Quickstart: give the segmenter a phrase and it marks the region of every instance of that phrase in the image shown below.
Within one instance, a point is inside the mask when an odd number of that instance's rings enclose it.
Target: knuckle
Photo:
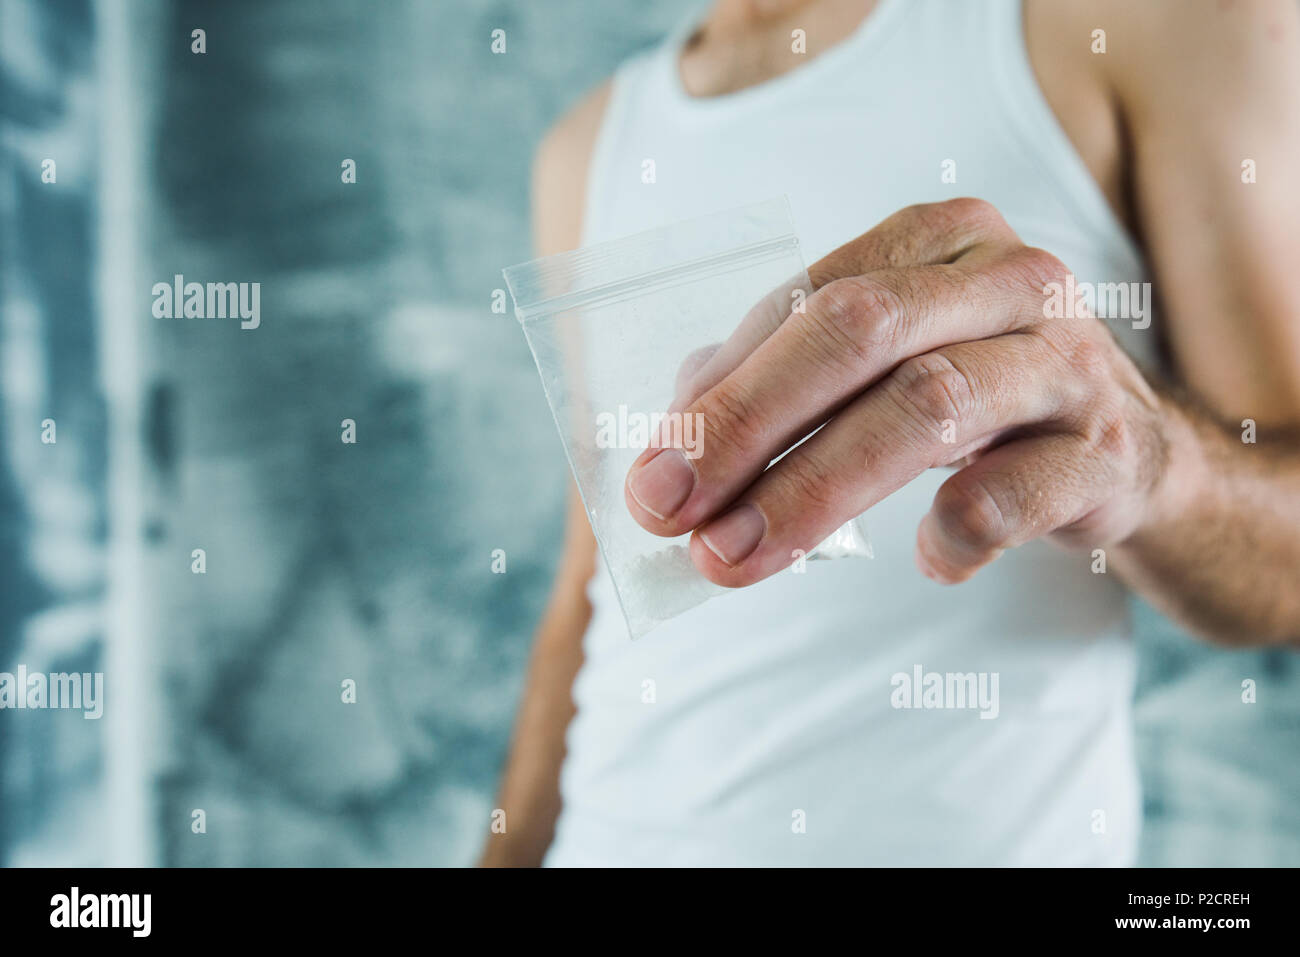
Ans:
[[[890,218],[898,236],[891,241],[896,245],[888,259],[890,265],[914,262],[918,253],[931,247],[935,238],[942,236],[952,248],[948,260],[956,259],[972,246],[988,242],[1003,244],[1014,240],[1015,234],[996,207],[987,201],[972,197],[960,197],[939,202],[916,204],[903,209]]]
[[[997,208],[990,202],[974,197],[959,197],[917,208],[922,222],[932,228],[950,234],[967,237],[972,240],[999,238],[1012,234],[1010,228]]]
[[[998,225],[1004,224],[1003,217],[992,203],[976,197],[956,197],[939,204],[953,221],[979,226]]]
[[[901,365],[895,374],[899,394],[908,409],[928,428],[938,428],[947,420],[959,422],[968,417],[975,409],[976,401],[974,390],[969,377],[948,357],[940,353],[931,353],[909,359]]]
[[[815,293],[816,304],[810,299],[806,315],[836,354],[847,355],[857,361],[868,362],[878,358],[880,351],[894,341],[902,321],[903,304],[900,296],[881,282],[858,276],[836,280]]]
[[[1089,381],[1102,381],[1109,371],[1109,355],[1100,343],[1089,337],[1084,336],[1076,339],[1069,344],[1066,358],[1071,370]]]
[[[965,222],[961,219],[959,211],[953,208],[946,202],[914,204],[904,208],[896,216],[900,227],[899,234],[906,239],[900,245],[899,256],[909,255],[913,248],[920,248],[930,236],[945,236],[965,227]]]
[[[1036,294],[1041,294],[1048,285],[1055,283],[1063,283],[1070,271],[1058,257],[1039,247],[1023,246],[1011,253],[1008,262],[1009,267],[1020,281],[1034,290]]]
[[[1094,417],[1086,437],[1092,448],[1106,459],[1118,460],[1127,459],[1134,450],[1134,440],[1132,431],[1125,417],[1117,409],[1103,409]]]
[[[1007,539],[1009,524],[1001,506],[980,481],[966,483],[951,481],[940,489],[935,502],[936,517],[946,533],[959,543],[973,550],[985,550],[1000,547]]]

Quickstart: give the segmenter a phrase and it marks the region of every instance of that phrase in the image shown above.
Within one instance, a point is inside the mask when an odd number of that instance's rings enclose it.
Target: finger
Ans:
[[[818,291],[807,302],[805,312],[789,318],[734,371],[681,412],[691,423],[696,444],[691,459],[678,451],[655,448],[639,457],[629,471],[625,499],[634,518],[649,531],[666,536],[682,535],[705,520],[747,486],[777,457],[824,422],[836,409],[909,358],[951,343],[998,336],[1043,321],[1037,299],[1021,295],[1019,254],[980,269],[944,266],[881,271],[869,276],[838,280]]]
[[[674,390],[675,399],[669,408],[670,413],[680,407],[683,408],[699,394],[695,388],[694,383],[720,349],[722,343],[712,343],[691,352],[681,363],[677,372]]]
[[[1016,235],[993,205],[975,198],[958,198],[947,201],[909,206],[893,214],[866,233],[839,247],[808,268],[815,290],[837,279],[890,268],[953,263],[979,245],[1008,245],[1018,241]]]
[[[697,567],[715,583],[735,587],[751,584],[789,565],[798,550],[808,551],[847,519],[871,507],[928,468],[954,460],[995,443],[1014,430],[1067,428],[1086,388],[1059,368],[1062,363],[1045,340],[1033,335],[1015,334],[992,340],[954,345],[913,359],[842,410],[826,426],[770,468],[720,517],[698,529],[691,548]]]
[[[1083,522],[1104,505],[1110,485],[1110,468],[1106,456],[1095,454],[1095,446],[1076,433],[1062,433],[1012,442],[995,449],[970,466],[954,474],[939,488],[932,506],[918,529],[916,561],[923,574],[943,584],[964,582],[1007,549]]]
[[[793,277],[771,292],[750,309],[726,341],[707,347],[708,351],[701,360],[702,349],[688,356],[678,374],[674,400],[668,411],[680,411],[723,378],[737,366],[789,316],[797,299],[811,293],[806,278],[801,275]]]
[[[693,371],[686,382],[680,381],[671,411],[680,411],[731,372],[800,305],[796,290],[805,296],[834,280],[888,269],[951,263],[967,255],[979,244],[1010,243],[1017,237],[992,205],[977,199],[961,198],[943,202],[913,205],[895,213],[868,232],[843,245],[809,267],[810,289],[801,276],[792,278],[753,307],[732,334],[703,367]]]

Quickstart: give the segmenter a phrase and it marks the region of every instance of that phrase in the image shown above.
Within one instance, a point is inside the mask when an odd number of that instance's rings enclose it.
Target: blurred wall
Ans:
[[[121,863],[121,822],[141,816],[153,836],[147,856],[165,864],[457,864],[471,861],[483,833],[529,646],[559,546],[565,466],[526,346],[513,318],[490,309],[502,266],[530,257],[527,196],[529,153],[548,124],[630,52],[655,40],[688,11],[688,0],[647,3],[226,0],[220,3],[0,0],[0,413],[0,667],[109,668],[110,703],[135,721],[110,733],[74,714],[0,713],[0,858],[9,863]],[[1139,727],[1148,816],[1144,854],[1148,863],[1300,863],[1300,772],[1294,754],[1300,723],[1300,682],[1293,654],[1219,653],[1194,644],[1153,613],[1141,609]],[[153,282],[260,282],[261,328],[244,331],[233,320],[153,319]],[[140,560],[125,618],[108,610],[109,544]],[[108,463],[139,456],[139,480],[111,495]],[[40,183],[40,158],[61,156],[58,188]],[[107,381],[125,351],[139,363],[126,384]],[[39,422],[57,414],[59,444],[40,446]],[[1257,704],[1240,701],[1244,679],[1258,682]],[[490,52],[494,29],[506,30],[506,54]],[[192,30],[205,30],[206,54],[191,53]],[[506,574],[492,574],[492,550],[505,551]],[[356,183],[341,181],[345,159],[356,161]],[[356,704],[341,702],[344,681],[355,681]],[[355,422],[355,444],[341,441],[345,418]],[[194,811],[204,811],[206,833],[194,833]],[[94,162],[101,140],[116,159]],[[113,701],[112,688],[144,689]]]
[[[1140,862],[1149,866],[1300,867],[1300,656],[1291,650],[1227,652],[1200,644],[1140,601],[1134,601],[1139,665],[1136,707],[1137,751],[1144,793],[1144,816]]]
[[[93,672],[103,669],[107,504],[106,402],[99,378],[93,261],[97,224],[96,28],[89,0],[59,0],[47,3],[0,0],[0,671],[14,672],[21,663],[33,672]],[[0,711],[0,861],[55,864],[102,863],[99,847],[107,822],[101,797],[104,783],[104,725],[73,711]]]
[[[682,3],[635,4],[616,16],[608,4],[325,0],[309,4],[250,1],[167,5],[155,41],[162,50],[151,175],[158,207],[149,246],[157,280],[260,281],[262,326],[246,332],[221,321],[156,323],[160,373],[154,385],[154,465],[160,481],[153,580],[166,607],[160,632],[170,730],[160,811],[165,860],[180,864],[468,863],[482,839],[531,635],[558,555],[566,468],[529,354],[514,318],[491,310],[502,267],[529,257],[528,171],[532,149],[550,122],[630,51],[650,42],[681,15]],[[190,833],[194,808],[206,810],[208,835]],[[193,28],[206,30],[207,54],[190,53]],[[206,575],[191,574],[193,548],[206,551]],[[340,703],[343,680],[356,681],[356,705]],[[492,574],[492,550],[505,551],[506,574]],[[356,184],[342,182],[343,160],[356,161]],[[495,29],[506,31],[506,53],[490,51]],[[344,419],[355,421],[356,444],[342,442]]]

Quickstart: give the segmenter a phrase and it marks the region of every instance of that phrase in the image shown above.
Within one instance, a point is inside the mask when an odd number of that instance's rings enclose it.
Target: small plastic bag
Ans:
[[[638,454],[670,432],[688,457],[703,451],[692,447],[692,422],[679,411],[727,374],[795,310],[812,291],[785,198],[780,198],[510,267],[504,273],[586,509],[633,639],[725,590],[703,578],[690,561],[687,536],[669,540],[649,533],[636,523],[626,507],[623,488],[627,473]],[[862,517],[849,521],[805,558],[872,557]]]

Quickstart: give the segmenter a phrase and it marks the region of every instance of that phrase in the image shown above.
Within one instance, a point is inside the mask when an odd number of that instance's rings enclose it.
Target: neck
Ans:
[[[718,0],[696,33],[687,41],[678,65],[683,86],[692,96],[707,98],[756,85],[799,66],[852,33],[875,6],[875,0]],[[791,30],[805,30],[811,55],[792,55]]]
[[[711,10],[706,20],[709,27],[750,27],[766,25],[787,17],[800,9],[815,4],[818,0],[718,0]]]

